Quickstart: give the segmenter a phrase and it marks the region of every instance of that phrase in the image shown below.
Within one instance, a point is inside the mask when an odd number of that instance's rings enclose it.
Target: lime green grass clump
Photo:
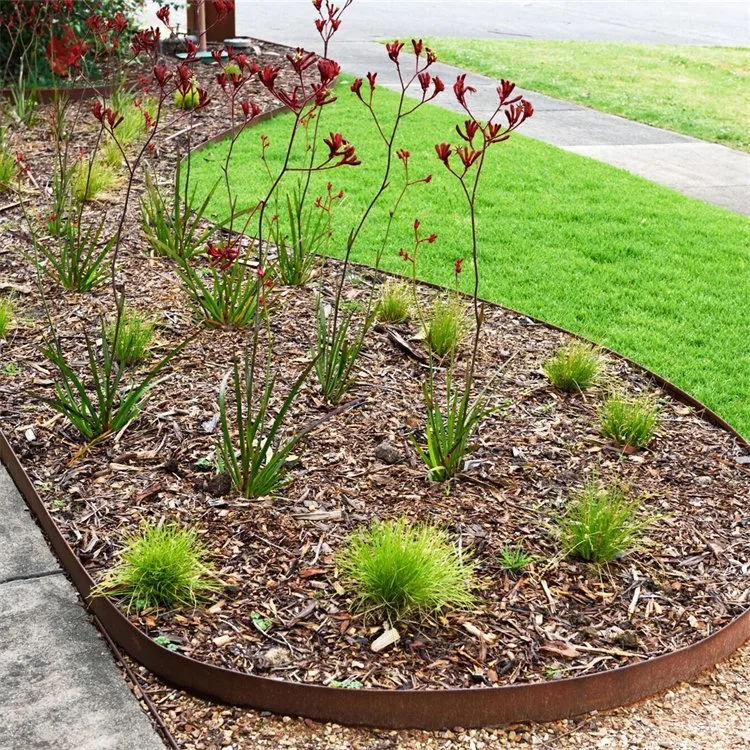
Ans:
[[[121,562],[106,573],[92,592],[92,596],[109,595],[122,597],[128,610],[140,611],[153,608],[194,606],[207,595],[222,588],[222,584],[216,577],[208,561],[208,553],[200,542],[194,530],[183,528],[174,524],[157,526],[146,524],[139,532],[125,537],[125,547],[121,555]]]
[[[387,618],[392,624],[404,620],[428,620],[446,607],[468,608],[474,600],[472,593],[474,564],[468,555],[455,544],[444,530],[434,526],[416,523],[412,524],[403,519],[396,521],[375,522],[370,527],[362,527],[349,538],[337,562],[339,569],[352,590],[354,610],[363,612],[370,618]]]

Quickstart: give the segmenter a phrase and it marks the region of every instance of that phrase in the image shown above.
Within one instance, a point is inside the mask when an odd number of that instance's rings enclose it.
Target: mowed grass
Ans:
[[[441,38],[428,40],[441,61],[496,78],[509,78],[522,87],[627,118],[750,152],[750,129],[747,124],[750,111],[750,48],[740,48],[529,40],[497,40]]]
[[[478,225],[482,296],[567,328],[626,355],[671,380],[709,405],[747,436],[750,430],[750,219],[681,195],[613,167],[519,136],[491,149],[480,193]],[[409,272],[397,251],[411,246],[413,220],[419,217],[424,233],[438,233],[436,243],[422,246],[419,273],[424,280],[452,286],[454,259],[469,256],[470,221],[460,189],[435,156],[434,143],[455,140],[456,114],[429,106],[407,120],[397,146],[409,149],[411,177],[433,173],[433,181],[410,189],[397,217],[383,264],[388,271]],[[322,112],[321,131],[340,130],[356,147],[363,163],[315,175],[313,196],[322,192],[328,179],[347,193],[332,222],[335,234],[330,252],[340,256],[348,231],[382,179],[382,144],[376,137],[361,105],[343,85],[337,102]],[[245,132],[236,146],[229,176],[243,206],[255,203],[268,188],[269,180],[259,161],[261,132],[270,137],[268,156],[274,168],[281,163],[291,119],[284,114]],[[388,189],[352,252],[354,260],[371,264],[383,237],[388,211],[403,179],[398,164]],[[216,144],[195,155],[192,171],[198,202],[218,179],[227,143]],[[229,205],[224,191],[217,189],[211,206],[214,217],[225,216]],[[378,88],[376,105],[392,113],[395,95]],[[467,259],[462,281],[468,292],[471,274]]]

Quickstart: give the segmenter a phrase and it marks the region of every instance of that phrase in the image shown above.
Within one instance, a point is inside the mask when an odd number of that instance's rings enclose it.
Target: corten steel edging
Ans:
[[[52,103],[57,95],[65,95],[69,101],[79,101],[94,96],[107,97],[112,94],[112,88],[111,84],[101,84],[103,85],[86,86],[62,87],[57,89],[52,87],[37,88],[33,90],[38,99],[38,102],[42,104]],[[13,97],[12,89],[0,88],[0,96],[9,99]]]
[[[394,691],[374,689],[346,689],[301,684],[243,673],[201,662],[162,647],[131,623],[108,598],[97,598],[88,602],[92,579],[58,529],[3,433],[0,431],[0,458],[48,537],[55,552],[102,628],[123,651],[168,683],[211,700],[283,714],[299,715],[322,721],[398,729],[403,728],[439,729],[460,726],[470,728],[524,721],[549,721],[632,703],[694,676],[729,655],[750,637],[750,609],[712,635],[688,647],[632,665],[590,675],[549,682],[503,686],[492,688]],[[720,417],[690,398],[689,402],[722,424]],[[750,446],[735,430],[727,428],[745,448]],[[673,394],[680,400],[683,392],[675,386]],[[665,380],[648,372],[656,381],[668,386]]]

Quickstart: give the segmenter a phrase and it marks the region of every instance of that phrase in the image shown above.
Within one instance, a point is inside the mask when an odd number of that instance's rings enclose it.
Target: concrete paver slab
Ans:
[[[163,750],[163,745],[114,665],[107,647],[87,618],[68,580],[61,574],[0,584],[0,745],[1,750],[130,750]]]
[[[0,524],[0,583],[33,575],[37,576],[60,571],[60,567],[47,545],[10,477],[0,464],[0,516],[3,520]]]

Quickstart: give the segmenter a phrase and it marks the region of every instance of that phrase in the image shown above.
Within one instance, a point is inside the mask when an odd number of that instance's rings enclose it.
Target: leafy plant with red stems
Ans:
[[[478,297],[480,278],[476,216],[477,195],[488,148],[508,139],[511,133],[533,114],[533,106],[519,95],[514,95],[515,85],[505,79],[497,89],[498,105],[488,121],[480,121],[472,112],[466,96],[476,90],[465,82],[465,74],[460,74],[453,86],[454,96],[469,117],[456,130],[463,143],[455,146],[448,143],[436,144],[435,149],[438,158],[460,183],[471,217],[471,258],[473,269],[473,295],[474,327],[473,344],[461,387],[455,385],[456,345],[451,346],[451,363],[446,374],[446,397],[443,405],[437,393],[433,358],[433,342],[427,342],[430,355],[428,378],[423,385],[423,396],[427,414],[425,447],[413,440],[416,451],[428,468],[430,479],[441,481],[449,479],[462,470],[466,453],[471,449],[470,440],[481,422],[493,409],[487,407],[486,388],[472,401],[471,395],[484,311]],[[419,222],[415,220],[415,244],[411,256],[401,249],[401,257],[411,264],[416,299],[416,265],[418,247],[430,238],[419,238]],[[456,294],[464,259],[459,257],[455,262]],[[505,124],[494,121],[501,116],[505,117]],[[430,330],[422,317],[423,328]]]
[[[79,207],[76,219],[70,201],[64,206],[63,236],[75,227],[77,253],[64,258],[71,245],[63,245],[56,256],[54,249],[46,250],[47,264],[37,259],[37,268],[56,267],[54,258],[78,263],[77,276],[102,281],[102,267],[107,255],[115,314],[111,335],[102,335],[102,355],[100,360],[91,337],[87,339],[88,373],[82,377],[67,359],[48,313],[53,341],[44,352],[60,373],[55,397],[45,400],[54,409],[69,418],[86,440],[97,440],[121,428],[137,415],[151,383],[184,344],[171,351],[135,383],[125,383],[123,365],[111,353],[118,350],[125,299],[124,284],[115,283],[115,274],[124,224],[137,175],[153,149],[155,135],[164,122],[165,103],[177,89],[184,91],[191,77],[179,66],[172,72],[158,57],[159,31],[153,28],[136,32],[130,45],[133,57],[145,56],[149,61],[153,75],[141,81],[145,88],[156,92],[156,105],[154,114],[144,108],[143,115],[146,126],[140,146],[133,151],[120,141],[117,130],[124,117],[105,100],[97,99],[91,104],[82,102],[71,117],[69,103],[62,95],[56,99],[51,123],[61,169],[60,185],[64,187],[70,175],[65,175],[70,134],[86,107],[97,126],[91,156],[92,162],[105,139],[117,145],[121,154],[127,181],[113,233],[102,251],[92,249],[98,245],[104,219],[94,226],[84,217],[83,208]],[[105,20],[97,16],[92,16],[86,21],[113,53],[120,50],[126,26],[120,16]],[[207,103],[206,90],[199,89],[200,107]],[[94,393],[89,393],[84,384],[89,380],[95,384]],[[89,252],[79,252],[88,243]],[[39,248],[41,240],[35,239],[35,247]],[[166,127],[174,127],[174,121],[169,121]]]

